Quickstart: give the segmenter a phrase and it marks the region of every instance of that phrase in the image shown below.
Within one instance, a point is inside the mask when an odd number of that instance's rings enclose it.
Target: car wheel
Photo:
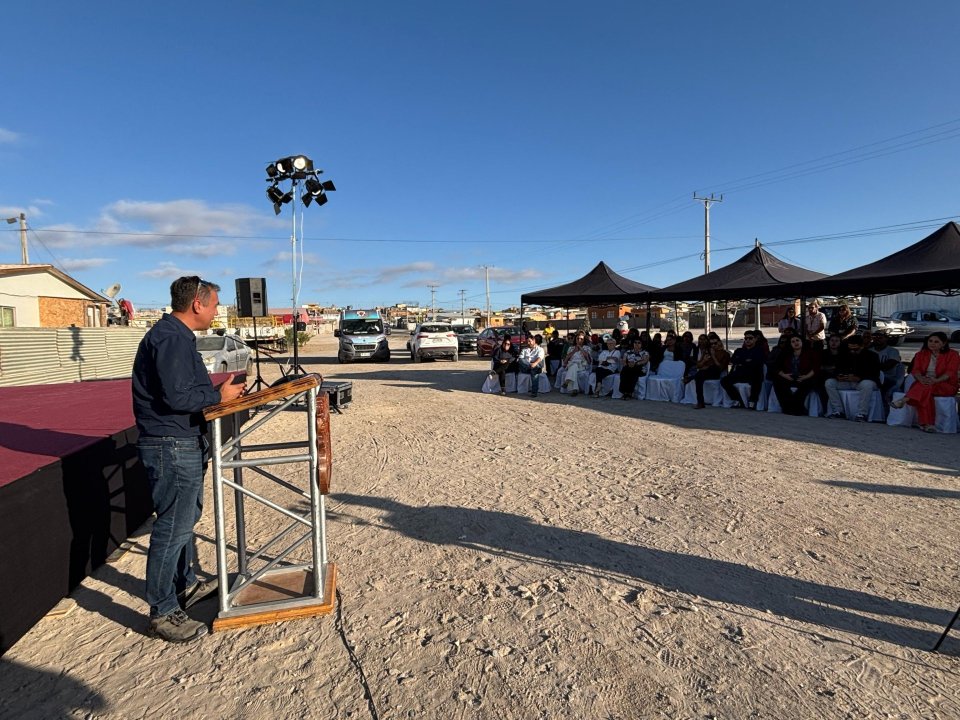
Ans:
[[[458,362],[459,360],[459,353],[455,353],[452,357],[453,362]]]
[[[413,359],[415,363],[419,363],[422,362],[422,358],[420,354],[418,353],[414,353],[413,355]]]
[[[221,373],[225,373],[228,371],[228,367],[227,363],[223,362],[225,363],[221,363],[219,372],[220,371]]]
[[[387,353],[382,360],[382,362],[388,363],[389,362],[391,357],[389,353]]]
[[[951,342],[954,343],[960,343],[960,330],[956,330],[958,331],[954,331],[951,335]]]
[[[889,345],[894,346],[899,345],[903,339],[902,336],[889,336],[888,341]]]

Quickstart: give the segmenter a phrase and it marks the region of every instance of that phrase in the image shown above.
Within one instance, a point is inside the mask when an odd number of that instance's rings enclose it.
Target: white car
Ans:
[[[229,335],[220,335],[215,334],[198,337],[196,343],[196,348],[202,359],[209,373],[236,372],[250,372],[252,365],[252,350],[240,338]]]
[[[411,358],[414,362],[420,362],[425,358],[450,357],[455,363],[459,358],[459,343],[457,335],[450,323],[426,322],[416,326],[412,333],[407,345]]]

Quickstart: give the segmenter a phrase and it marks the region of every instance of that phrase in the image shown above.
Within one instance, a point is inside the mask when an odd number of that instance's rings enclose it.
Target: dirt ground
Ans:
[[[395,358],[388,364],[336,365],[333,338],[315,338],[303,352],[307,369],[354,382],[352,406],[333,418],[334,474],[328,509],[328,552],[339,567],[343,622],[381,718],[960,718],[960,628],[936,655],[928,652],[958,606],[958,438],[878,425],[658,403],[560,396],[489,396],[479,392],[488,362],[475,358],[414,364],[401,352],[405,336],[394,336]],[[149,638],[142,589],[149,528],[141,530],[131,551],[99,570],[75,591],[73,612],[44,619],[0,660],[0,718],[371,718],[358,673],[330,616],[213,634],[192,645],[176,646]],[[255,434],[261,442],[303,437],[304,413],[293,409]],[[215,571],[212,498],[208,482],[205,514],[196,531],[203,570]],[[276,532],[276,517],[256,508],[247,513],[251,544]],[[293,508],[301,503],[255,476],[248,482]],[[217,603],[210,599],[190,612],[212,622]]]

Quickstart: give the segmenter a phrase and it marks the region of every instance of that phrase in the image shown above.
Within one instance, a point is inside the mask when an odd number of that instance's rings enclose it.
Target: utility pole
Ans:
[[[435,285],[427,285],[430,289],[431,293],[431,318],[434,323],[436,320],[436,310],[435,299],[436,291],[439,286],[434,284]]]
[[[696,201],[703,203],[705,212],[704,239],[704,274],[710,273],[710,207],[712,203],[724,201],[722,193],[717,199],[712,192],[709,198],[705,197],[698,197],[695,192],[692,198]],[[705,303],[705,333],[711,332],[712,318],[712,307],[710,303]]]
[[[29,260],[27,244],[27,228],[25,215],[22,211],[18,217],[5,218],[8,224],[13,224],[19,220],[20,226],[20,234],[21,254],[22,264],[26,265],[29,264]]]
[[[486,305],[486,323],[485,327],[490,327],[491,318],[490,301],[489,272],[489,266],[485,265],[480,266],[485,270]]]
[[[761,303],[759,297],[756,302],[756,307],[754,328],[757,332],[761,330]],[[755,238],[755,248],[760,249],[760,243],[758,238]]]
[[[461,299],[461,319],[465,317],[465,297],[466,289],[460,289],[459,292]]]

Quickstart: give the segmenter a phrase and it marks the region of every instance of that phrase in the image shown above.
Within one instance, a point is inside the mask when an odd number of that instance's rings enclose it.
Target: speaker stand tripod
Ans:
[[[249,392],[253,392],[259,390],[263,387],[267,386],[266,382],[263,378],[260,371],[259,337],[257,333],[256,316],[252,316],[253,324],[253,340],[255,355],[255,362],[256,374],[252,384],[249,388]]]

